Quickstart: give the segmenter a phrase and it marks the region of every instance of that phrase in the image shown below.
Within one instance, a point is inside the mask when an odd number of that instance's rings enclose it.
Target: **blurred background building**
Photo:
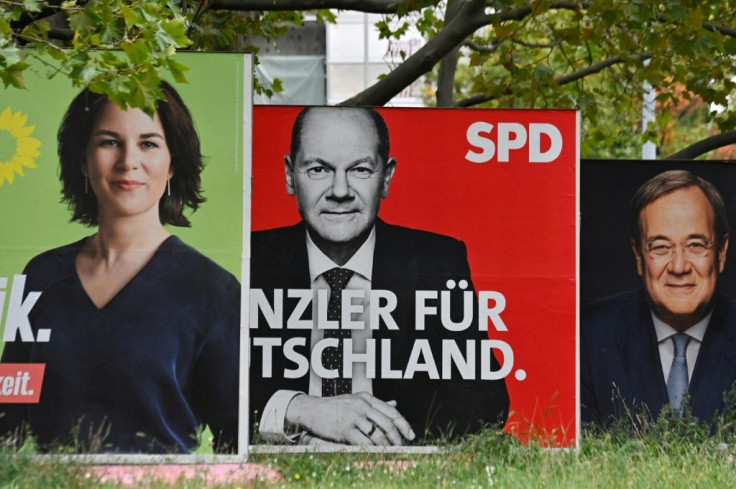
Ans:
[[[292,28],[289,33],[278,41],[278,49],[271,44],[262,41],[253,43],[260,47],[258,58],[260,62],[256,67],[256,76],[267,85],[277,78],[281,80],[284,90],[270,98],[264,95],[255,96],[255,104],[312,105],[334,105],[358,93],[375,82],[383,74],[387,74],[405,58],[418,50],[425,42],[419,32],[412,28],[399,40],[380,39],[375,24],[382,16],[375,14],[345,12],[338,15],[336,24],[323,24],[308,18],[303,27]],[[424,79],[420,78],[394,98],[388,105],[399,106],[423,106],[422,94],[425,87]]]

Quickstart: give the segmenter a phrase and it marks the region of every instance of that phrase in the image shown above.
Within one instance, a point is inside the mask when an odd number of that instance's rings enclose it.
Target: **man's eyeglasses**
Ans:
[[[671,259],[675,254],[676,248],[680,247],[687,258],[702,258],[707,256],[713,247],[713,242],[706,239],[692,239],[685,242],[677,244],[667,240],[658,239],[647,242],[645,246],[648,254],[654,259]]]

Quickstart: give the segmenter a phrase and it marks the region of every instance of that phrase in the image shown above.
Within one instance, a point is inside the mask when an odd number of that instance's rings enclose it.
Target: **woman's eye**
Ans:
[[[117,141],[113,139],[105,139],[107,140],[102,140],[99,142],[99,146],[104,147],[114,147],[118,145]]]
[[[155,143],[151,141],[145,141],[142,143],[142,147],[145,149],[152,149],[160,147]]]

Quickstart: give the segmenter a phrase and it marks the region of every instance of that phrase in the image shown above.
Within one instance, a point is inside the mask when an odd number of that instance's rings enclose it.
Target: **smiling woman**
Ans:
[[[70,447],[85,452],[156,453],[190,452],[198,446],[198,434],[206,424],[214,435],[214,449],[221,452],[237,451],[237,419],[240,286],[235,277],[170,233],[164,225],[189,226],[184,209],[196,210],[203,201],[199,179],[203,167],[199,141],[191,115],[176,91],[165,82],[161,87],[165,97],[152,117],[137,109],[122,109],[102,96],[85,89],[71,102],[58,133],[63,198],[72,210],[72,219],[97,228],[94,234],[75,243],[45,252],[31,260],[25,270],[28,290],[42,292],[29,317],[33,329],[51,329],[51,339],[44,343],[7,343],[2,362],[46,364],[46,373],[40,404],[5,408],[0,419],[0,433],[12,433],[20,442],[30,432],[44,451]]]
[[[87,165],[82,168],[83,175],[88,179],[97,199],[100,211],[106,214],[102,219],[106,220],[121,216],[152,213],[154,219],[158,219],[158,203],[166,188],[169,180],[173,175],[170,152],[167,146],[163,128],[158,113],[151,118],[137,108],[124,111],[109,101],[102,110],[93,128],[87,151]]]

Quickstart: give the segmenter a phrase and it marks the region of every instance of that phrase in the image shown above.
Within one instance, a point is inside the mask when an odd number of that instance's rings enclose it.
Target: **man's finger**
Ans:
[[[366,416],[362,416],[354,423],[354,429],[349,430],[351,438],[355,440],[354,444],[361,445],[372,445],[374,444],[370,437],[374,430],[374,423]],[[369,406],[367,409],[370,410]]]
[[[365,435],[370,441],[372,445],[381,446],[387,446],[394,445],[394,442],[388,438],[386,434],[380,425],[376,422],[371,421],[371,428]],[[400,436],[397,431],[395,435],[399,435],[400,440]]]
[[[371,409],[366,413],[370,421],[371,421],[376,425],[377,429],[383,435],[377,439],[375,434],[371,439],[378,444],[378,440],[382,440],[384,445],[402,446],[404,440],[393,420],[385,415],[380,411],[376,409]]]
[[[371,396],[369,402],[372,406],[390,419],[405,439],[410,441],[414,439],[415,435],[409,423],[396,408],[396,401],[385,402],[375,397]]]

